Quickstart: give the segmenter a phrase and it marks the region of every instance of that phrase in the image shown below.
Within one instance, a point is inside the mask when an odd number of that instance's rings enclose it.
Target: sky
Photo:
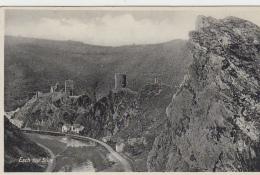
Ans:
[[[161,43],[176,39],[182,39],[187,40],[189,31],[195,30],[196,17],[199,15],[211,16],[218,19],[224,18],[228,16],[234,16],[248,20],[260,26],[260,8],[225,8],[221,7],[209,8],[180,8],[148,8],[144,9],[124,8],[91,8],[84,10],[67,10],[69,9],[63,10],[29,9],[7,9],[5,12],[5,35],[29,37],[56,40],[71,40],[83,42],[87,44],[109,46],[116,46],[138,44],[148,44]]]

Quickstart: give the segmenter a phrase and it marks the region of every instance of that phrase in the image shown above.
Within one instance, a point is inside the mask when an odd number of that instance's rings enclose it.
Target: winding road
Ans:
[[[120,154],[113,150],[110,146],[103,142],[96,139],[95,139],[88,137],[81,136],[77,136],[77,137],[90,140],[95,142],[98,143],[106,148],[111,154],[112,155],[120,161],[124,166],[125,172],[132,172],[132,169],[130,165],[127,160],[120,155]],[[70,135],[72,136],[73,136],[75,135]],[[69,135],[71,134],[67,134]]]

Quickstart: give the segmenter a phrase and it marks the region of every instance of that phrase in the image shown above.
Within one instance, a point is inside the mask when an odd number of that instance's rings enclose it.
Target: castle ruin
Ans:
[[[115,89],[118,90],[124,88],[126,88],[126,75],[122,73],[116,73],[115,76]]]
[[[154,83],[157,84],[158,84],[159,80],[158,82],[158,77],[156,75]]]
[[[65,93],[69,95],[69,96],[73,96],[73,80],[66,80],[65,83]]]

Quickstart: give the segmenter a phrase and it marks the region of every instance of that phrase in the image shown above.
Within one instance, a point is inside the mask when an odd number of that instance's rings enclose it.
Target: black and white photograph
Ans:
[[[19,7],[13,8],[4,7],[4,55],[4,117],[3,121],[4,139],[3,147],[4,153],[4,172],[260,172],[260,17],[260,7],[81,7]]]

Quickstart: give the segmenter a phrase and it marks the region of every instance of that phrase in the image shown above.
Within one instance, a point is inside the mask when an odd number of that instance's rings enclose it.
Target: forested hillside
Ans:
[[[188,66],[191,61],[191,57],[187,42],[182,40],[176,40],[161,44],[145,45],[136,45],[116,47],[111,47],[95,46],[73,41],[55,41],[39,39],[5,36],[5,105],[5,111],[13,110],[23,105],[31,98],[33,93],[37,91],[49,92],[51,84],[53,85],[58,81],[63,86],[66,79],[74,79],[75,94],[81,94],[85,93],[93,97],[93,88],[97,89],[99,94],[108,93],[109,89],[114,88],[114,75],[117,71],[127,74],[127,87],[138,92],[145,84],[153,82],[156,75],[158,76],[160,82],[175,86],[179,84],[187,70]],[[94,86],[98,81],[98,87]]]

